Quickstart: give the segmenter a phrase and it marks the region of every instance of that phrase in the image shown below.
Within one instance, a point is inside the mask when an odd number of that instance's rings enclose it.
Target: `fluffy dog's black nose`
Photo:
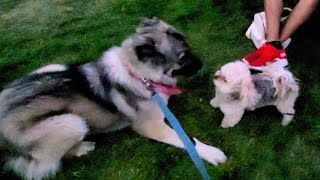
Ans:
[[[216,75],[214,75],[214,79],[219,79],[220,76]]]

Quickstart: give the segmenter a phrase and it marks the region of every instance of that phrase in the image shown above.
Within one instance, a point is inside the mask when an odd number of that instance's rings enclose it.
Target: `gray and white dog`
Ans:
[[[295,113],[294,104],[299,93],[299,86],[296,79],[288,69],[270,65],[264,68],[262,72],[254,74],[251,74],[249,67],[246,63],[239,61],[233,61],[235,62],[230,62],[224,65],[215,73],[213,81],[215,86],[215,97],[210,101],[211,107],[218,108],[224,113],[224,117],[221,123],[222,127],[226,128],[235,126],[241,119],[246,109],[247,110],[253,110],[264,106],[275,105],[279,111],[283,114],[282,125],[288,125],[293,118]]]
[[[9,146],[11,150],[15,150],[15,154],[9,154],[6,164],[18,174],[28,179],[41,179],[51,174],[55,174],[58,169],[61,158],[67,155],[81,156],[86,154],[94,149],[94,143],[82,141],[84,137],[89,133],[111,132],[129,126],[143,136],[181,148],[185,148],[175,132],[164,121],[164,115],[151,99],[151,93],[142,81],[141,77],[150,81],[166,102],[171,95],[181,93],[176,86],[176,75],[193,75],[202,67],[202,63],[191,51],[183,35],[173,27],[156,18],[149,19],[145,18],[137,28],[135,33],[124,41],[120,47],[113,47],[104,53],[100,60],[96,62],[73,66],[49,65],[35,71],[23,78],[14,82],[0,93],[0,140],[3,148]],[[197,150],[202,158],[215,165],[226,161],[226,157],[222,151],[214,147],[202,143],[195,138],[193,138]]]

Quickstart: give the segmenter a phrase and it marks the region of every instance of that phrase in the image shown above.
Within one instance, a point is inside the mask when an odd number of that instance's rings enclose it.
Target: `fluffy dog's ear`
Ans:
[[[156,17],[149,18],[145,17],[144,16],[141,20],[139,27],[144,27],[153,26],[157,24],[158,22],[159,24],[159,19]]]
[[[241,103],[246,107],[250,107],[254,106],[257,102],[259,97],[259,95],[256,90],[253,83],[251,78],[249,79],[243,79],[240,83],[240,91]]]
[[[152,31],[153,31],[154,27],[159,23],[159,19],[156,17],[149,18],[143,17],[141,20],[141,21],[136,30],[137,33],[142,34],[148,33]]]

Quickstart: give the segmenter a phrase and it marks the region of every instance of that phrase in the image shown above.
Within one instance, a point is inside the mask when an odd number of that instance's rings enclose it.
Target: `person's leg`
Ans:
[[[280,21],[283,5],[283,4],[282,0],[264,0],[264,5],[266,18],[267,28],[267,42],[275,41],[279,41],[280,39]]]
[[[265,66],[269,63],[275,62],[279,60],[283,60],[284,62],[278,63],[280,67],[287,65],[286,54],[284,50],[280,41],[280,25],[281,15],[283,7],[283,2],[279,0],[264,0],[265,15],[266,15],[267,42],[259,48],[259,49],[252,53],[247,55],[243,58],[244,62],[248,63],[252,68],[256,68]]]
[[[280,41],[282,42],[289,38],[298,28],[301,24],[305,22],[312,13],[313,11],[316,7],[319,1],[320,0],[300,0],[298,4],[295,6],[293,10],[290,14],[286,22],[282,31],[281,30]],[[265,2],[268,2],[268,0],[265,0]],[[266,12],[267,14],[267,9]],[[268,23],[268,18],[267,21]],[[275,1],[277,0],[273,0]]]

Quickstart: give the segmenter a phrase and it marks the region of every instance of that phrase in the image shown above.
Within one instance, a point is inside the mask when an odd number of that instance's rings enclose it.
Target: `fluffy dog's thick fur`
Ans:
[[[139,78],[143,77],[158,85],[159,94],[167,101],[171,95],[170,91],[175,90],[176,75],[191,75],[196,73],[202,66],[201,62],[191,51],[182,34],[177,29],[156,18],[152,19],[144,19],[134,34],[124,41],[120,47],[113,47],[104,53],[99,61],[82,65],[67,66],[61,65],[48,65],[33,72],[21,79],[13,83],[0,93],[0,139],[2,147],[8,147],[16,153],[9,153],[7,157],[7,166],[23,177],[30,179],[40,179],[56,172],[59,166],[61,158],[68,154],[76,156],[84,155],[94,149],[94,143],[82,141],[88,133],[111,132],[129,126],[143,136],[179,147],[185,148],[177,135],[164,121],[164,115],[151,99],[151,93]],[[216,148],[202,143],[194,138],[195,146],[201,157],[211,163],[216,165],[225,161],[226,157],[223,152]]]
[[[240,61],[236,61],[225,64],[215,73],[213,81],[215,85],[215,97],[210,102],[211,106],[218,108],[224,113],[224,117],[220,125],[225,128],[235,126],[241,119],[245,110],[253,110],[260,107],[271,105],[275,105],[279,111],[283,114],[282,125],[286,125],[289,124],[293,117],[295,112],[294,108],[294,104],[298,95],[299,87],[297,81],[289,70],[282,68],[278,68],[271,66],[264,68],[263,72],[255,74],[251,74],[248,66],[244,63]]]

